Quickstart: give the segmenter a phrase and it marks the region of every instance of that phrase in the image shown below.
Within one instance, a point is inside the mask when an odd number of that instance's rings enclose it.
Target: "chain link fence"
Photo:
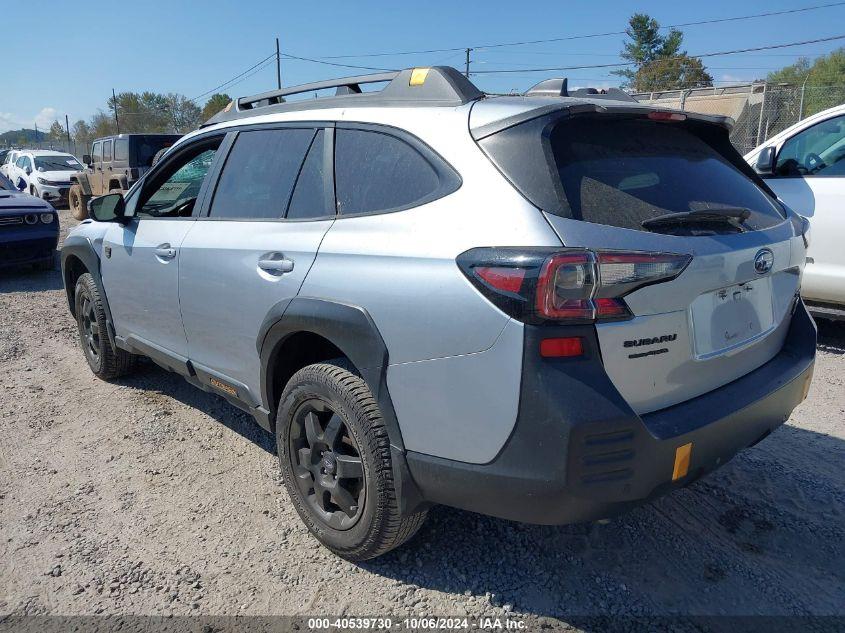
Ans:
[[[743,154],[802,119],[834,106],[845,103],[845,86],[807,86],[758,82],[731,86],[637,93],[632,96],[640,102],[662,107],[704,114],[727,116],[736,121],[731,133],[731,142]]]
[[[0,144],[0,150],[9,149],[27,149],[50,150],[69,153],[81,159],[81,155],[87,151],[87,145],[74,142],[72,138],[70,142],[65,138],[60,140],[52,140],[46,137],[37,141],[32,140],[24,143],[18,143]]]

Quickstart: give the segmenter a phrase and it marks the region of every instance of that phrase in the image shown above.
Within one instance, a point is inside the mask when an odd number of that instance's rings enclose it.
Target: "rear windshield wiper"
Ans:
[[[747,230],[742,224],[751,216],[751,210],[740,207],[718,207],[714,208],[683,212],[670,213],[646,219],[641,222],[641,227],[649,229],[672,225],[719,223],[728,224],[742,231]]]

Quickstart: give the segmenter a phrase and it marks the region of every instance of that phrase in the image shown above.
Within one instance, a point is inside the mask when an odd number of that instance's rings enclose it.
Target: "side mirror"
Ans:
[[[85,154],[83,156],[83,161],[81,162],[87,166],[91,165],[92,161],[92,159],[91,155]]]
[[[754,168],[757,173],[762,176],[770,176],[775,174],[775,161],[776,157],[775,148],[772,146],[767,146],[761,150],[757,157]]]
[[[125,217],[125,202],[121,193],[113,193],[90,200],[88,204],[89,215],[97,221],[104,222],[117,222],[124,223],[129,219]]]
[[[27,175],[31,175],[32,173],[32,168],[30,167],[26,167],[25,172]]]

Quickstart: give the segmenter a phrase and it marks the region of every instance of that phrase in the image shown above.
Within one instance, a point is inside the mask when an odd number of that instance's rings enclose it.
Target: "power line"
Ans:
[[[195,97],[190,99],[190,101],[195,101],[204,97],[212,94],[225,87],[229,87],[235,83],[241,83],[234,80],[237,80],[266,62],[271,59],[275,59],[277,53],[273,52],[272,54],[257,63],[241,73],[217,86]]]
[[[393,69],[355,65],[336,63],[325,61],[318,59],[299,56],[288,53],[282,52],[280,56],[290,59],[305,61],[332,66],[338,67],[378,71],[392,71],[397,69]],[[429,51],[432,52],[441,52],[439,51]],[[465,49],[459,49],[462,51]]]
[[[741,16],[708,19],[662,26],[661,30],[693,26],[706,25],[793,14],[845,5],[845,1],[841,1],[800,8],[766,12]],[[468,48],[477,49],[487,49],[535,44],[548,43],[622,35],[626,34],[626,30],[621,30],[543,39],[487,44],[472,45]],[[319,59],[323,60],[410,55],[415,55],[446,52],[465,51],[467,46],[458,47],[431,49],[411,51],[385,52],[350,55],[343,55],[325,56]]]
[[[838,35],[805,41],[739,49],[706,53],[687,56],[693,58],[699,58],[729,55],[750,52],[777,49],[808,44],[832,41],[845,39],[845,35]],[[621,62],[605,64],[551,67],[528,69],[476,70],[472,74],[494,74],[524,72],[549,72],[563,70],[574,70],[592,68],[604,68],[621,67],[637,65],[633,62]],[[665,62],[683,56],[674,56],[654,60],[658,63]]]

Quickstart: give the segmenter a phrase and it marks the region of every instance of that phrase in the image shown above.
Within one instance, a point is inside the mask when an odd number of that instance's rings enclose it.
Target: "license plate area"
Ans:
[[[775,326],[772,285],[771,276],[730,286],[702,294],[694,300],[691,306],[691,318],[693,330],[694,351],[697,359],[704,359],[738,350],[769,333]]]

